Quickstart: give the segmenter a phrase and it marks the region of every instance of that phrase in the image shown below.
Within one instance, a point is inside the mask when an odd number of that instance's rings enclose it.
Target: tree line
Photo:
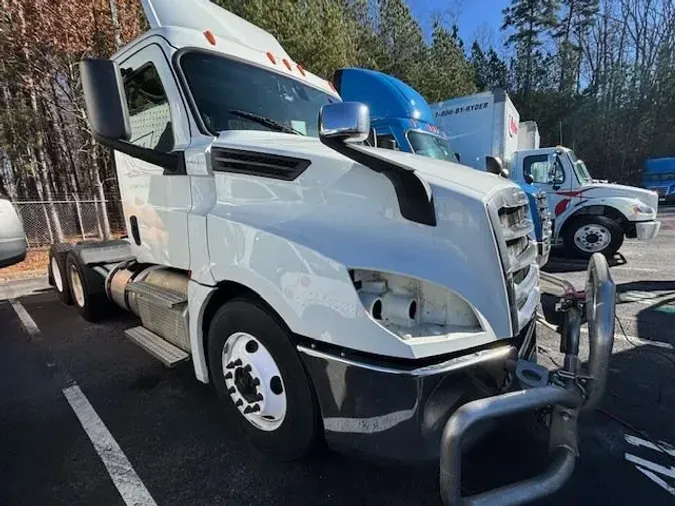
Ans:
[[[465,46],[455,25],[445,23],[441,14],[433,18],[430,30],[424,30],[405,0],[216,0],[219,4],[274,34],[297,63],[328,79],[336,69],[347,66],[371,68],[396,76],[420,91],[430,103],[497,87],[505,88],[512,96],[523,118],[539,123],[543,146],[564,143],[585,160],[595,176],[625,182],[637,182],[645,157],[675,155],[675,0],[513,0],[503,14],[504,47],[483,45],[478,41]],[[93,142],[87,126],[77,64],[84,56],[108,57],[145,29],[139,0],[0,0],[0,191],[18,199],[49,200],[76,197],[118,198],[114,167],[110,153]],[[103,230],[107,229],[107,209],[101,208],[99,220]]]

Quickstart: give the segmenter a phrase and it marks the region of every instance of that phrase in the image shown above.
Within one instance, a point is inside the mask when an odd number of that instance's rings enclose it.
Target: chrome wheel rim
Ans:
[[[603,250],[609,246],[611,242],[611,233],[607,228],[599,224],[589,224],[579,228],[574,235],[574,242],[580,249],[586,252],[598,252]]]
[[[70,285],[72,294],[74,299],[76,303],[79,307],[84,307],[84,292],[82,282],[78,271],[75,266],[70,266]]]
[[[283,422],[287,408],[286,391],[279,368],[271,354],[263,344],[253,336],[244,332],[233,333],[226,341],[222,353],[222,369],[228,394],[234,404],[245,419],[257,428],[267,432],[276,430]]]
[[[52,257],[51,262],[52,277],[57,290],[62,293],[64,289],[63,279],[59,267],[58,263],[55,257]]]

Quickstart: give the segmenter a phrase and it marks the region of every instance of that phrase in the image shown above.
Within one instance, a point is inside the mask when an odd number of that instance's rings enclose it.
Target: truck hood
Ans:
[[[311,164],[292,182],[270,178],[253,178],[233,172],[224,177],[216,177],[215,196],[218,202],[211,212],[214,220],[222,218],[229,224],[238,223],[268,237],[278,237],[347,267],[395,273],[433,282],[450,290],[472,304],[486,329],[491,328],[500,339],[512,336],[511,314],[500,254],[500,243],[489,212],[520,191],[514,182],[458,165],[410,154],[374,148],[365,148],[371,154],[414,169],[429,186],[433,195],[437,226],[427,226],[402,218],[393,184],[383,175],[360,164],[323,145],[318,139],[272,132],[229,131],[221,133],[212,146],[271,154],[309,160]],[[226,234],[216,240],[221,244]]]
[[[609,183],[594,182],[589,184],[583,185],[580,189],[583,197],[595,198],[612,197],[620,197],[637,199],[644,204],[651,207],[656,211],[658,207],[658,194],[653,191],[645,189],[624,185]]]
[[[364,150],[376,156],[414,170],[425,180],[432,185],[486,201],[496,192],[505,187],[518,187],[515,183],[493,174],[476,170],[463,165],[404,152],[364,146]],[[319,158],[342,161],[349,166],[354,165],[353,161],[322,144],[319,139],[273,132],[239,131],[228,131],[220,134],[214,145],[245,150],[255,150],[293,157],[306,157],[315,161]]]

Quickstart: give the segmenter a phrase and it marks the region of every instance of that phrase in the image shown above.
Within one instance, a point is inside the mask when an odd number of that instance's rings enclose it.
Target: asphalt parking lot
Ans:
[[[170,371],[123,337],[123,330],[137,323],[123,316],[97,326],[80,319],[73,308],[63,307],[41,280],[8,283],[0,287],[1,344],[0,368],[0,505],[94,504],[98,505],[341,504],[439,504],[437,467],[380,466],[324,451],[304,463],[282,464],[273,462],[252,449],[237,432],[235,423],[223,418],[211,387],[197,383],[188,364]],[[612,262],[612,275],[617,286],[617,332],[608,390],[600,409],[584,415],[581,424],[581,454],[572,480],[559,492],[539,504],[675,505],[675,416],[675,209],[662,211],[663,228],[657,240],[650,244],[626,242],[621,257]],[[522,435],[503,434],[491,439],[467,457],[468,487],[478,489],[505,475],[521,475],[545,464],[545,452],[523,445]],[[547,267],[582,288],[586,264],[562,257],[553,259]],[[555,335],[543,325],[538,329],[540,362],[553,366],[560,358]]]

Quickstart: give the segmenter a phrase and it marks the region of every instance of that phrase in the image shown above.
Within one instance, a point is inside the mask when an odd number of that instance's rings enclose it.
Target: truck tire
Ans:
[[[68,255],[73,246],[67,243],[57,243],[51,245],[49,251],[48,278],[49,284],[55,288],[58,297],[61,302],[67,305],[73,304],[66,273],[66,263]]]
[[[94,323],[99,321],[109,313],[111,309],[111,304],[105,292],[105,279],[91,267],[84,264],[80,259],[76,249],[69,252],[66,263],[67,278],[73,303],[80,314],[85,320]]]
[[[610,258],[619,250],[623,243],[624,239],[624,232],[620,225],[613,220],[605,216],[597,215],[590,215],[577,218],[566,228],[563,239],[565,246],[577,256],[581,258],[590,258],[593,253],[599,252]]]
[[[318,404],[309,378],[291,340],[289,333],[275,315],[260,301],[250,298],[240,297],[227,302],[214,314],[208,333],[208,360],[210,376],[227,416],[237,420],[245,436],[262,452],[282,461],[292,461],[307,455],[313,448],[320,432]]]

